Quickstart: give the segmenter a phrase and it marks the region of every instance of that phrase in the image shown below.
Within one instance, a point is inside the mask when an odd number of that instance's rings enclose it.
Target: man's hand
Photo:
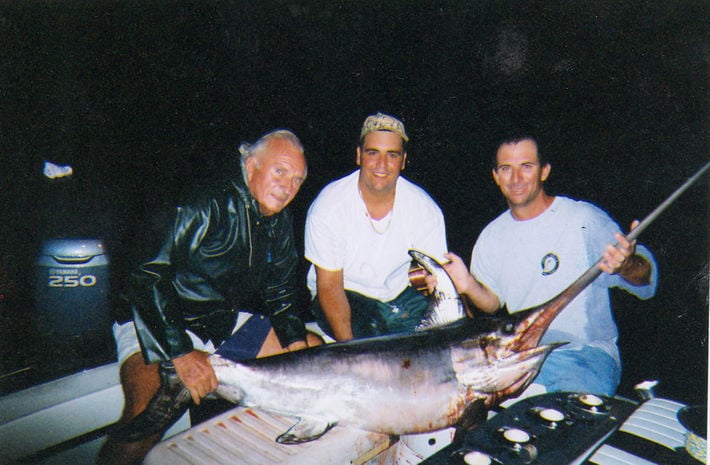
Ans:
[[[444,257],[450,261],[442,265],[451,278],[456,288],[459,293],[464,293],[470,276],[470,274],[463,261],[460,257],[452,253],[445,253]],[[433,293],[435,290],[438,283],[436,276],[427,272],[424,279],[429,293]]]
[[[445,253],[443,257],[450,261],[442,265],[450,277],[456,288],[459,293],[464,294],[472,285],[473,278],[462,259],[458,255],[451,253]]]
[[[617,245],[607,244],[606,248],[602,254],[603,259],[599,265],[599,268],[603,271],[609,274],[617,274],[629,258],[634,255],[635,252],[636,240],[630,242],[620,233],[615,233],[614,236],[617,241]],[[631,226],[632,231],[638,224],[638,221],[634,221]]]
[[[207,353],[195,350],[172,360],[178,376],[188,389],[195,404],[199,405],[201,400],[209,393],[217,390],[218,382],[214,370],[209,361]]]
[[[609,274],[618,274],[629,283],[636,285],[646,285],[650,280],[651,266],[643,257],[635,255],[636,245],[636,240],[629,242],[624,235],[616,232],[614,236],[617,241],[616,246],[608,244],[602,255],[602,259],[598,265],[601,270]],[[639,225],[638,220],[634,220],[631,225],[631,231]]]

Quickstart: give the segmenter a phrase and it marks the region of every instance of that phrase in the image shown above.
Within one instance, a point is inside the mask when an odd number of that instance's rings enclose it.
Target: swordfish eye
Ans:
[[[505,322],[502,328],[502,331],[506,334],[513,334],[515,331],[515,325],[512,321],[508,321],[506,322]]]

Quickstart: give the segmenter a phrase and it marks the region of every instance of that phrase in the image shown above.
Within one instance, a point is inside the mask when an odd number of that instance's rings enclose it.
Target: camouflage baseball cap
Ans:
[[[403,123],[398,119],[392,116],[379,112],[375,114],[368,116],[364,122],[360,136],[361,139],[371,132],[381,130],[394,132],[400,135],[405,142],[410,141],[405,131]]]

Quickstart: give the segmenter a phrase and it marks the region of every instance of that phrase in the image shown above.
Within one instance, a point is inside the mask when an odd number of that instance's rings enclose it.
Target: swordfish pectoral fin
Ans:
[[[244,398],[245,394],[243,390],[238,386],[228,384],[220,383],[216,391],[217,396],[232,403],[236,404],[240,404]]]
[[[464,410],[459,421],[455,424],[456,429],[454,441],[463,440],[463,436],[466,432],[474,429],[486,420],[488,415],[488,410],[485,399],[479,398],[469,403]]]
[[[277,437],[276,442],[283,444],[299,444],[316,440],[322,436],[336,424],[324,419],[309,417],[301,417],[299,421],[290,428],[284,433]]]

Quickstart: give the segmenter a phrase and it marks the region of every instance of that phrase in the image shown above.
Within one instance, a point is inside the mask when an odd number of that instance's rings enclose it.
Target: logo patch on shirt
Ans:
[[[541,261],[542,275],[547,276],[553,274],[559,267],[559,259],[557,255],[551,252],[543,257]]]

